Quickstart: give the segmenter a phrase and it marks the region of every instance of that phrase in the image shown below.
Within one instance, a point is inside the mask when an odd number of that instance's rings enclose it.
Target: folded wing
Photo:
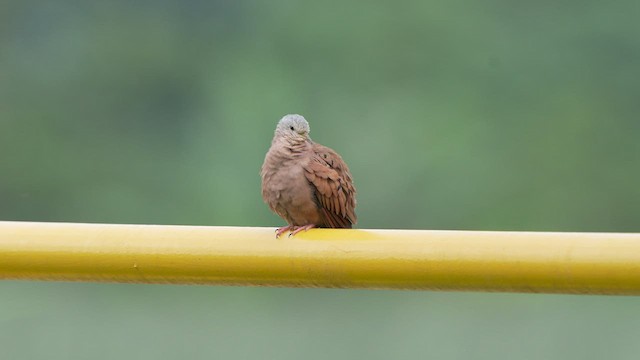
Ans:
[[[316,198],[326,223],[326,226],[334,228],[351,228],[356,223],[357,219],[355,212],[356,201],[355,196],[356,190],[349,169],[340,156],[330,148],[314,143],[312,149],[313,153],[311,161],[304,168],[306,177],[315,191]]]

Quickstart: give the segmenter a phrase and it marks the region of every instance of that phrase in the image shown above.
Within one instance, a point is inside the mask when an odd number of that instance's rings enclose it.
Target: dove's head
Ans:
[[[290,114],[284,116],[279,122],[276,128],[275,133],[276,137],[282,137],[288,140],[293,141],[303,141],[309,138],[310,127],[308,123],[304,117],[300,115],[296,114]]]

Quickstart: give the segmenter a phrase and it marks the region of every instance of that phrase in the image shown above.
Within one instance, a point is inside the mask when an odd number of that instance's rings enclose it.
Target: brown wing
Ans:
[[[337,228],[351,228],[356,223],[357,219],[355,212],[356,201],[355,196],[356,192],[349,169],[340,156],[330,148],[314,143],[312,149],[313,153],[311,161],[305,167],[305,174],[307,179],[314,188],[316,197],[326,222],[326,227]]]

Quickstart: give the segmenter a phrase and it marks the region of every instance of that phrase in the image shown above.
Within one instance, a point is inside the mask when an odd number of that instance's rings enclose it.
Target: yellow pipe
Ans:
[[[290,238],[286,236],[276,239],[272,228],[171,226],[13,222],[0,222],[0,279],[133,282],[154,283],[314,287],[416,289],[443,290],[530,292],[592,294],[640,294],[640,234],[604,233],[485,232],[469,231],[375,230],[313,229]]]

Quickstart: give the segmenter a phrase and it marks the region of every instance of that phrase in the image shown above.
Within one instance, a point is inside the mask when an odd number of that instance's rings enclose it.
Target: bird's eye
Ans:
[[[291,125],[290,130],[292,130],[293,132],[294,128],[293,125],[292,127]]]

